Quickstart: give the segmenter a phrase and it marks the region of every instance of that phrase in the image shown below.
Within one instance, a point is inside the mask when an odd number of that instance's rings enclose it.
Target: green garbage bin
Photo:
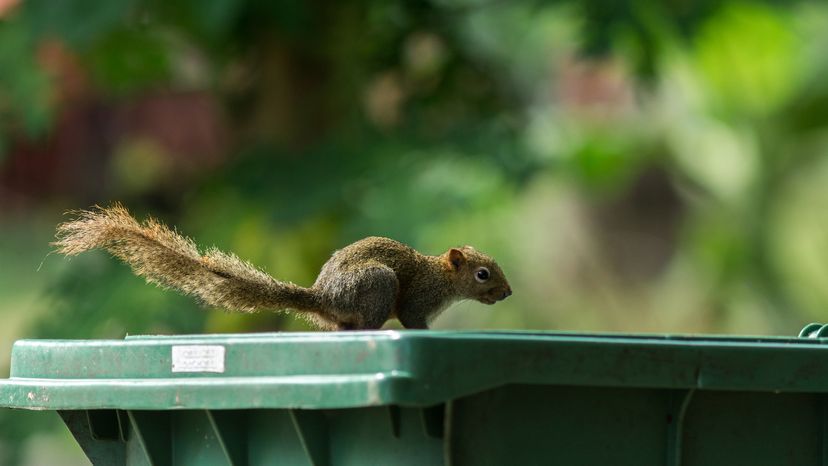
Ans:
[[[819,326],[805,328],[810,338],[705,337],[506,332],[386,331],[373,332],[173,336],[135,336],[116,341],[22,340],[14,344],[10,379],[0,382],[0,406],[57,411],[93,464],[168,465],[260,465],[283,464],[336,465],[533,465],[828,465],[828,344]]]

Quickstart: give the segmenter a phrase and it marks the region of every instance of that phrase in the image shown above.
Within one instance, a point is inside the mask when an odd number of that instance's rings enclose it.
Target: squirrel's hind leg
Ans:
[[[398,296],[399,284],[395,272],[389,267],[379,263],[373,265],[364,266],[356,270],[342,273],[334,288],[323,289],[324,294],[333,309],[338,328],[342,330],[372,330],[381,328],[390,317]]]

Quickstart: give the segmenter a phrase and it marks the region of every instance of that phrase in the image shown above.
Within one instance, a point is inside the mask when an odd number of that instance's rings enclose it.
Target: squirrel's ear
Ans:
[[[458,270],[462,264],[464,264],[466,260],[465,256],[460,249],[453,248],[448,251],[447,258],[449,263],[453,269]]]

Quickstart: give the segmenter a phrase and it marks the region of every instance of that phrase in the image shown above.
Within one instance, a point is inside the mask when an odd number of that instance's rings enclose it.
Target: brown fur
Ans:
[[[191,240],[180,235],[153,219],[148,219],[142,224],[136,221],[123,206],[116,204],[111,207],[79,212],[78,219],[58,225],[56,246],[58,252],[71,256],[95,248],[105,249],[131,266],[135,273],[144,277],[150,282],[196,297],[205,304],[243,312],[251,312],[267,309],[292,309],[301,313],[323,329],[379,329],[389,318],[397,317],[406,328],[427,328],[427,323],[453,302],[462,299],[474,299],[491,304],[510,295],[511,290],[500,268],[491,258],[468,247],[452,249],[440,256],[426,256],[401,243],[387,238],[371,237],[358,241],[336,252],[323,267],[314,285],[310,289],[277,280],[234,255],[210,248],[203,256]],[[485,266],[492,275],[484,284],[474,279],[475,272]]]

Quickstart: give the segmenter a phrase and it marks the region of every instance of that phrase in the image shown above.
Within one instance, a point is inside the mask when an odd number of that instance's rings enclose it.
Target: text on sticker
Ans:
[[[223,373],[225,370],[225,347],[217,345],[182,345],[178,346],[172,346],[172,372],[206,372]]]

